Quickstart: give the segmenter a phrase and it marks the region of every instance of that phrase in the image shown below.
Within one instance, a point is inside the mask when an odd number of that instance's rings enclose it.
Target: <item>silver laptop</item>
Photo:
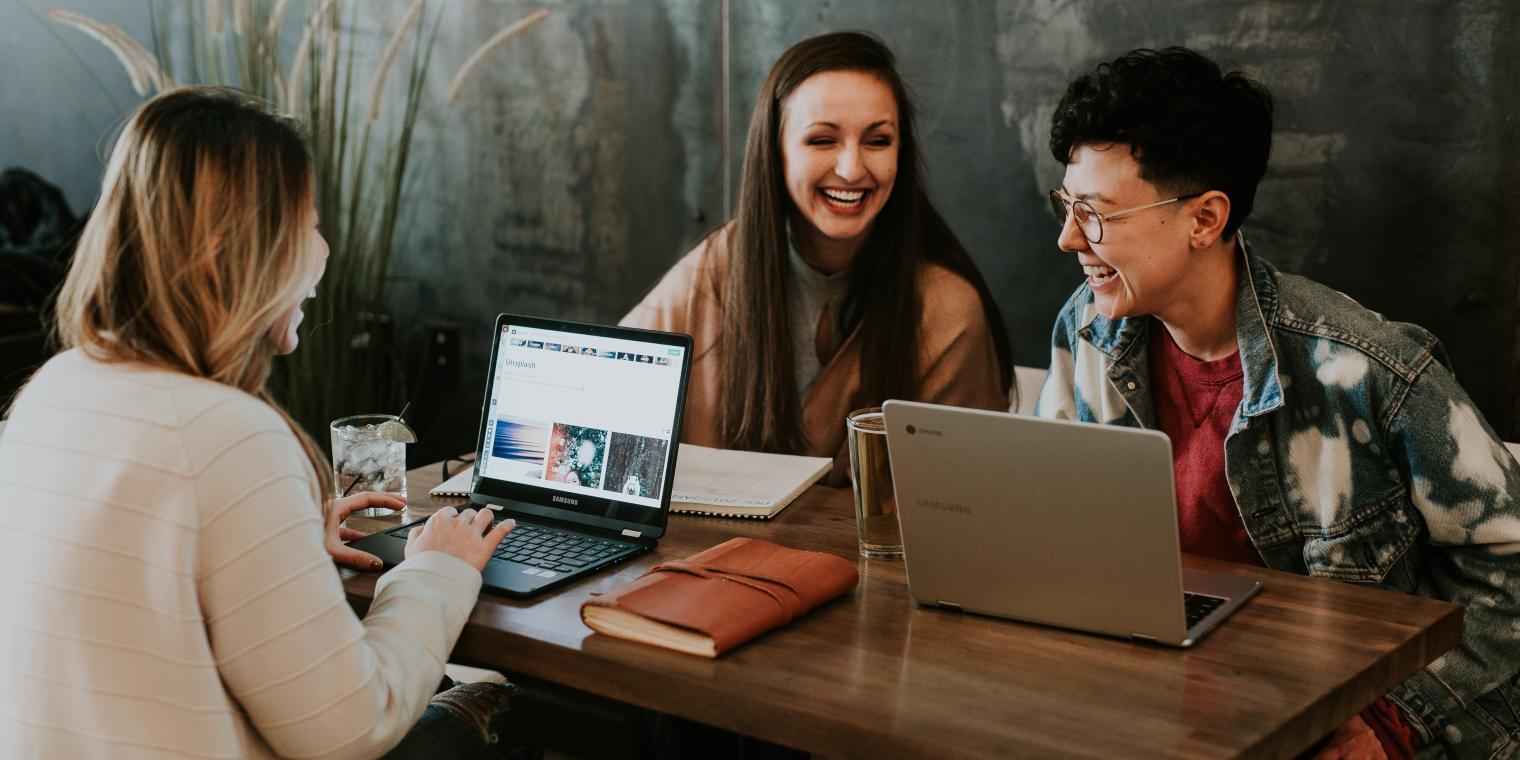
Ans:
[[[1262,588],[1256,579],[1182,569],[1169,439],[1161,432],[890,400],[883,406],[911,595],[919,602],[1048,625],[1185,647],[1195,643]]]

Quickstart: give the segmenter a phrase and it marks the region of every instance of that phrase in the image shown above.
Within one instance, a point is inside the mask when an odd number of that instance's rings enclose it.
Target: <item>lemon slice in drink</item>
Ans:
[[[377,429],[377,433],[382,439],[393,442],[408,444],[417,442],[416,432],[402,420],[389,420],[380,424]]]

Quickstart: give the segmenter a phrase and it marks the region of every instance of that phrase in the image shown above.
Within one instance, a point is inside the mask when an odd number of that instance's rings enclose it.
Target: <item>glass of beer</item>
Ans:
[[[887,439],[882,409],[877,406],[849,412],[846,419],[860,555],[874,559],[902,559],[903,550],[887,447]]]

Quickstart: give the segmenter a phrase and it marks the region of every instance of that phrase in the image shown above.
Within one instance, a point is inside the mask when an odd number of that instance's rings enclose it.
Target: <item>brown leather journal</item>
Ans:
[[[859,580],[854,563],[834,555],[788,548],[760,539],[735,538],[690,557],[657,565],[643,576],[621,588],[585,602],[580,610],[585,625],[600,633],[714,658],[762,633],[785,624],[825,602],[852,589]]]

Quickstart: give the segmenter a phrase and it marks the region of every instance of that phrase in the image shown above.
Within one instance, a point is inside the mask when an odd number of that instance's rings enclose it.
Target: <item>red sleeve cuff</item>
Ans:
[[[1415,746],[1413,729],[1403,718],[1397,707],[1385,698],[1379,698],[1359,714],[1376,735],[1389,760],[1408,760],[1412,757]]]

